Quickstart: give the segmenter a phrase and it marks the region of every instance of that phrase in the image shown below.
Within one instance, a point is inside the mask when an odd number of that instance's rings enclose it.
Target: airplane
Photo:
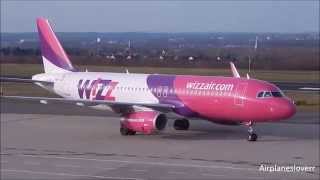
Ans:
[[[37,26],[41,48],[44,73],[33,75],[31,79],[7,78],[8,81],[27,83],[33,83],[60,96],[60,98],[15,96],[1,96],[3,98],[27,101],[35,101],[44,104],[65,103],[88,107],[104,111],[111,111],[121,115],[120,126],[120,134],[126,136],[138,133],[151,134],[165,129],[168,120],[167,113],[172,112],[182,117],[175,120],[173,125],[175,130],[188,130],[190,125],[189,119],[201,119],[220,124],[229,125],[244,125],[248,127],[248,141],[256,141],[258,137],[254,130],[253,125],[257,123],[283,120],[292,117],[296,111],[295,103],[290,99],[276,86],[268,82],[247,77],[241,77],[234,64],[230,62],[233,77],[211,76],[177,75],[151,74],[119,73],[97,72],[80,72],[73,66],[48,21],[44,18],[37,18]]]

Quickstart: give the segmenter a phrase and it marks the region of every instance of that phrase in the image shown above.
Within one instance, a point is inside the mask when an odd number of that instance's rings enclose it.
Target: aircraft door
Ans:
[[[234,98],[234,104],[237,106],[244,106],[245,102],[245,96],[248,84],[249,83],[239,83],[238,85],[237,83],[236,92]]]

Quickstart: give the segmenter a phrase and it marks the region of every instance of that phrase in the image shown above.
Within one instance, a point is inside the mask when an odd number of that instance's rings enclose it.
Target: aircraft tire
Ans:
[[[121,126],[120,131],[121,135],[125,136],[129,135],[129,131],[130,131],[128,128],[122,127]]]
[[[135,135],[136,133],[136,131],[130,130],[129,131],[128,135]]]
[[[248,139],[248,141],[256,141],[258,137],[257,134],[253,133],[251,134],[249,134]]]

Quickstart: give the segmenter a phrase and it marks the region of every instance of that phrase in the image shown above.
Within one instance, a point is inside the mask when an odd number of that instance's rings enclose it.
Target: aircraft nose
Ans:
[[[296,112],[296,107],[293,102],[294,101],[289,100],[285,100],[280,102],[279,102],[275,108],[274,111],[275,112],[277,117],[279,118],[277,119],[287,119],[293,116]]]

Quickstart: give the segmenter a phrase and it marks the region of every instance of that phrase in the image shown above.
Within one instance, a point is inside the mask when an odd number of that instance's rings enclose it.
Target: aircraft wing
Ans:
[[[44,104],[58,104],[56,103],[72,104],[80,106],[89,106],[106,105],[116,111],[114,112],[119,112],[119,113],[128,111],[128,110],[132,109],[133,106],[137,106],[149,108],[155,110],[162,112],[169,112],[173,110],[173,109],[177,107],[175,105],[167,104],[161,104],[141,103],[136,103],[118,102],[102,100],[93,100],[73,99],[59,98],[39,97],[38,97],[16,96],[1,96],[1,98],[10,100],[14,100],[29,101],[38,102]]]

